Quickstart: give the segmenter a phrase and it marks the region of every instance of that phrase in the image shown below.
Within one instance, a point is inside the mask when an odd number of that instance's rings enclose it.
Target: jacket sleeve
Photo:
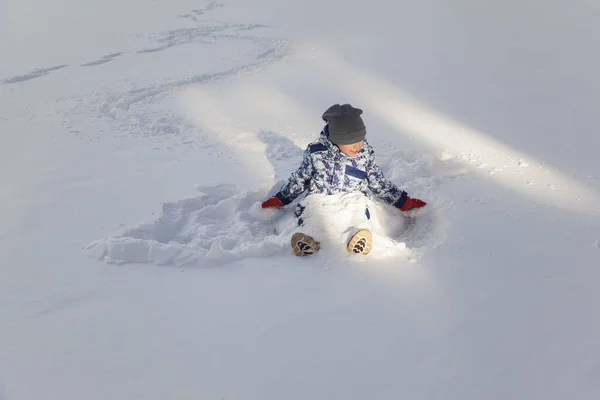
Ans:
[[[303,160],[300,166],[296,171],[292,173],[288,181],[279,191],[276,195],[282,202],[285,205],[289,204],[307,189],[312,176],[314,167],[312,162],[310,149],[308,147],[304,153]]]
[[[399,208],[403,206],[407,198],[407,193],[399,188],[393,183],[385,178],[383,173],[375,161],[374,152],[373,148],[369,148],[369,160],[367,164],[367,180],[369,189],[378,197],[384,201],[391,204],[395,207]]]

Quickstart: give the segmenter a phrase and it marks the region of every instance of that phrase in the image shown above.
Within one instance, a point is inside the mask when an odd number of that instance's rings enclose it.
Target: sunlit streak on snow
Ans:
[[[307,143],[307,137],[297,134],[298,130],[311,131],[313,141],[315,134],[310,129],[310,123],[315,120],[314,114],[291,97],[274,88],[256,84],[232,84],[225,87],[196,86],[185,90],[180,98],[180,104],[186,114],[198,128],[210,135],[213,140],[234,149],[240,154],[244,154],[243,161],[250,165],[261,164],[265,162],[264,158],[255,155],[265,153],[266,145],[257,134],[262,131],[272,131],[283,135],[297,146],[303,149]],[[295,131],[290,130],[293,125]]]
[[[438,151],[451,155],[457,160],[472,167],[480,175],[543,204],[558,206],[564,209],[594,214],[600,213],[598,195],[594,190],[555,170],[550,166],[521,151],[512,148],[474,129],[425,106],[384,80],[336,56],[330,48],[325,50],[312,47],[309,51],[312,58],[317,59],[329,80],[337,80],[341,93],[349,93],[351,98],[360,99],[360,105],[367,112],[380,118],[392,127],[412,135],[414,139]]]

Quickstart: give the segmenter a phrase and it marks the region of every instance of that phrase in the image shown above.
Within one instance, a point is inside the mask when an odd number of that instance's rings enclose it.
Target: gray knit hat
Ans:
[[[360,115],[364,112],[361,109],[355,108],[348,104],[341,105],[335,104],[329,108],[323,113],[322,118],[325,122],[328,122],[329,136],[330,140],[335,144],[351,144],[359,142],[365,138],[366,134],[366,128]]]

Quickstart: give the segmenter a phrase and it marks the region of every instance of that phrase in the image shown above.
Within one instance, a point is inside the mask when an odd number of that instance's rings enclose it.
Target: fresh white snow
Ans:
[[[599,6],[591,1],[452,1],[291,2],[270,0],[45,1],[2,0],[0,8],[0,400],[43,399],[399,399],[596,399],[600,397],[600,293],[600,170],[597,108],[600,103]],[[293,206],[280,210],[262,210],[259,203],[275,192],[300,162],[305,145],[319,136],[322,111],[338,101],[362,108],[370,142],[387,177],[429,205],[405,215],[386,205],[350,195],[312,198],[305,217],[313,221],[324,247],[316,256],[294,258],[288,240],[297,227]],[[368,204],[376,249],[368,257],[346,254],[343,244]]]

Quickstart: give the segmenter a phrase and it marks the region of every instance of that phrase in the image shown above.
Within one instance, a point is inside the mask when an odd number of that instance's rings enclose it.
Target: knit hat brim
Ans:
[[[330,134],[330,140],[335,144],[340,144],[344,145],[349,144],[353,144],[361,141],[365,139],[366,135],[366,127],[361,129],[353,132],[345,132],[339,133],[334,131],[333,134],[331,129],[329,130]]]

